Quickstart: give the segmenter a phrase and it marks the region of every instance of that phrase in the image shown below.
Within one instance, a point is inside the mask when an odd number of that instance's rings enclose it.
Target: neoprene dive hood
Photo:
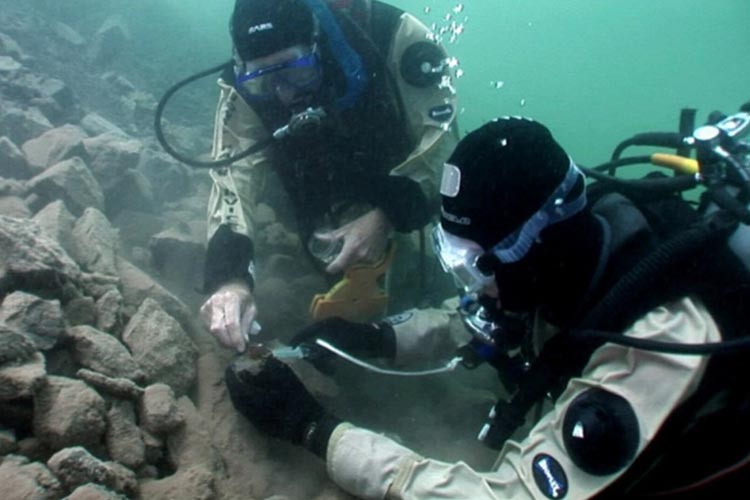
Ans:
[[[326,110],[319,106],[308,106],[292,115],[288,123],[273,132],[271,138],[259,142],[247,149],[233,156],[219,160],[203,161],[188,157],[175,150],[166,139],[162,125],[163,113],[168,103],[176,92],[195,81],[227,69],[236,67],[237,62],[234,58],[229,61],[207,69],[178,82],[167,90],[161,99],[156,109],[154,126],[157,139],[166,152],[179,161],[196,168],[215,168],[226,167],[267,147],[276,140],[280,140],[296,133],[308,133],[311,128],[319,125],[326,116]],[[290,2],[302,4],[310,11],[310,17],[326,36],[328,49],[345,78],[345,93],[336,99],[336,110],[343,110],[351,108],[360,100],[368,85],[369,79],[361,58],[348,42],[340,26],[326,0],[264,0],[268,11],[277,12],[279,3]],[[286,43],[294,44],[305,40],[294,34],[284,34],[279,30],[262,30],[257,26],[273,26],[272,20],[249,27],[255,36],[266,35],[263,47],[277,47]],[[241,42],[238,34],[234,33],[238,25],[233,18],[232,28],[235,44],[242,43],[242,47],[235,47],[235,52],[240,52],[239,56],[252,56],[252,49],[261,45]],[[236,14],[240,5],[245,0],[239,0],[235,9]],[[267,49],[257,53],[261,56],[266,55]],[[345,19],[346,13],[338,13]],[[296,15],[295,19],[305,17]],[[273,37],[266,34],[273,32]]]

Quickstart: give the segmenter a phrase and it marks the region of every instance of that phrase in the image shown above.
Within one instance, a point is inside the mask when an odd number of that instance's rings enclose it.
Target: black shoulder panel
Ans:
[[[371,36],[375,45],[381,49],[381,56],[388,57],[400,19],[404,12],[397,8],[379,1],[373,1],[371,15]]]

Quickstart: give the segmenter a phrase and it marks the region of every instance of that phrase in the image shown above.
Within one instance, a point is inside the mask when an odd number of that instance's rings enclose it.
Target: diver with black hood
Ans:
[[[301,240],[310,248],[328,247],[318,265],[332,276],[360,265],[384,268],[393,247],[390,242],[426,227],[437,204],[440,169],[455,145],[455,92],[450,82],[448,57],[431,32],[414,17],[379,1],[271,0],[237,0],[230,23],[233,46],[233,64],[227,66],[219,82],[221,95],[216,114],[213,158],[230,162],[210,171],[214,183],[209,202],[209,223],[204,288],[211,295],[200,311],[211,332],[224,346],[245,350],[248,332],[257,331],[254,285],[254,240],[253,212],[269,171],[277,172],[295,210]],[[334,309],[326,315],[347,315],[344,309]]]
[[[456,355],[467,368],[484,361],[496,368],[507,391],[492,408],[478,438],[500,453],[491,469],[479,472],[462,461],[450,463],[428,458],[381,434],[345,422],[324,408],[275,352],[251,361],[237,360],[226,371],[226,384],[235,407],[261,431],[304,447],[325,460],[330,479],[359,499],[443,499],[727,498],[747,488],[750,457],[747,312],[750,308],[750,252],[735,253],[727,241],[750,220],[750,143],[734,141],[735,130],[750,130],[750,114],[741,113],[696,130],[689,140],[699,149],[701,179],[717,176],[743,209],[735,212],[731,205],[702,214],[671,189],[683,178],[665,176],[625,182],[633,197],[599,183],[587,184],[585,174],[540,122],[503,116],[463,137],[443,170],[441,221],[433,232],[435,249],[445,270],[455,278],[462,297],[444,308],[415,310],[373,325],[331,319],[308,326],[291,341],[314,363],[341,350],[354,357],[386,359],[401,364]],[[668,193],[655,193],[655,180],[670,186]],[[708,138],[721,138],[723,142],[700,145]],[[455,351],[460,335],[469,343]],[[704,145],[721,154],[706,156]],[[684,176],[694,186],[698,175]]]

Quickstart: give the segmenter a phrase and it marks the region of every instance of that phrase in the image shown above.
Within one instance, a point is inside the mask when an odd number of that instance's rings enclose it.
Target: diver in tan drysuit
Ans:
[[[254,294],[255,255],[253,213],[270,171],[278,174],[294,208],[301,242],[331,248],[320,260],[325,272],[334,275],[361,267],[374,267],[373,280],[383,273],[390,259],[390,242],[395,240],[396,265],[403,261],[405,250],[415,245],[397,244],[424,230],[437,206],[440,169],[456,143],[455,131],[456,99],[450,82],[447,56],[428,29],[414,17],[379,1],[269,0],[237,0],[230,24],[236,64],[220,81],[220,99],[216,115],[213,155],[217,159],[230,157],[272,136],[277,139],[268,147],[228,167],[211,170],[213,185],[208,208],[209,221],[204,288],[210,295],[201,313],[212,334],[225,346],[243,351],[258,314]],[[326,297],[313,306],[313,317],[339,315],[358,320],[357,312],[370,316],[382,315],[386,297],[351,297],[344,292],[340,303]],[[349,315],[348,304],[356,304],[360,309]],[[389,288],[405,289],[389,278]],[[406,280],[406,273],[390,273]]]

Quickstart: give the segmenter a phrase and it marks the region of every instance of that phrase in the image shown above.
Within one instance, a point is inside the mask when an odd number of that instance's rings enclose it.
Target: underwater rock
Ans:
[[[4,136],[0,138],[0,177],[16,179],[27,179],[31,178],[33,174],[27,161],[21,149],[12,141],[8,137]]]
[[[118,339],[91,326],[81,325],[65,329],[65,338],[70,342],[73,355],[77,363],[83,367],[113,378],[123,378],[135,381],[143,380],[145,374],[128,350]]]
[[[32,294],[16,291],[6,296],[0,307],[0,321],[19,331],[33,342],[36,348],[43,351],[51,349],[56,345],[64,330],[64,321],[63,312],[59,300],[45,300]]]
[[[118,271],[122,286],[121,288],[127,315],[132,316],[146,298],[153,299],[172,317],[178,321],[182,327],[194,337],[198,337],[198,327],[195,322],[195,313],[173,294],[159,284],[149,275],[131,263],[122,258],[118,258]]]
[[[140,491],[143,498],[193,500],[213,500],[218,498],[215,489],[216,476],[213,472],[201,467],[191,467],[179,471],[173,475],[162,479],[143,481],[140,486]]]
[[[146,462],[149,464],[158,464],[163,461],[165,448],[165,439],[159,435],[149,432],[146,428],[141,428],[142,437],[145,447],[145,452]]]
[[[124,378],[113,378],[91,370],[84,369],[80,369],[76,372],[76,376],[102,393],[114,396],[122,399],[139,400],[143,394],[144,390],[131,380]]]
[[[162,203],[181,199],[191,192],[191,177],[187,168],[162,151],[146,148],[142,152],[138,170],[143,173],[153,186],[155,199]]]
[[[13,58],[9,56],[0,56],[0,75],[14,72],[19,70],[23,67],[21,63],[17,61]]]
[[[20,61],[28,58],[14,38],[4,33],[0,33],[0,55],[9,56],[15,59]]]
[[[20,109],[13,107],[6,103],[2,103],[2,111],[0,111],[0,135],[6,136],[16,144],[21,144],[46,132],[53,129],[52,123],[43,115],[39,109],[33,107],[25,109]]]
[[[13,196],[0,196],[0,213],[4,214],[11,217],[22,218],[28,219],[32,217],[32,213],[25,201],[21,198]]]
[[[45,462],[50,457],[52,453],[49,448],[40,440],[32,436],[21,440],[18,443],[18,450],[17,454],[22,456],[33,462]]]
[[[124,76],[114,71],[107,71],[101,75],[101,79],[112,86],[119,96],[133,93],[137,91],[136,86]]]
[[[64,307],[64,311],[67,323],[71,326],[88,325],[92,325],[96,320],[96,308],[94,299],[92,297],[84,296],[79,296],[71,299],[67,301]]]
[[[191,400],[186,397],[182,397],[178,401],[179,410],[185,417],[185,424],[167,437],[167,446],[170,463],[174,464],[178,471],[198,466],[206,470],[215,472],[221,469],[221,460],[216,450],[213,446],[209,423],[202,417]]]
[[[113,276],[117,276],[117,256],[119,248],[119,238],[118,231],[114,229],[105,215],[98,209],[91,207],[85,209],[84,213],[76,222],[73,229],[74,247],[73,257],[80,266],[85,270]]]
[[[128,500],[128,497],[125,496],[112,491],[100,485],[92,484],[88,483],[78,487],[69,495],[60,500]]]
[[[80,216],[86,208],[93,207],[100,211],[104,211],[104,195],[101,187],[82,159],[77,156],[54,165],[28,181],[28,188],[39,196],[46,203],[59,199],[65,202],[66,206],[74,216]]]
[[[84,294],[97,300],[110,291],[117,291],[121,285],[119,277],[115,276],[104,275],[99,273],[83,273],[79,283],[79,284]]]
[[[120,232],[121,240],[125,246],[129,248],[136,247],[146,247],[152,236],[162,230],[165,225],[165,221],[161,215],[146,212],[140,209],[126,209],[117,213],[111,221]]]
[[[117,135],[123,137],[127,137],[127,134],[119,127],[105,118],[98,114],[93,112],[90,112],[83,117],[80,122],[80,125],[86,132],[92,136],[96,136],[104,134]]]
[[[8,361],[0,365],[0,401],[13,401],[31,397],[45,382],[47,375],[45,367],[45,360],[43,354],[35,352],[28,357],[19,355],[15,361]],[[17,349],[28,349],[28,344],[23,343],[29,341],[19,334],[14,338],[22,343]],[[4,344],[2,354],[7,360],[11,355],[8,344]],[[7,330],[3,330],[0,334],[4,340],[8,340]]]
[[[42,464],[35,462],[31,463],[27,458],[16,455],[5,456],[0,465],[0,483],[2,487],[4,500],[56,500],[63,495],[62,485],[49,469]]]
[[[110,487],[115,491],[122,493],[130,498],[135,498],[139,496],[139,486],[136,474],[131,470],[118,462],[108,461],[105,464],[112,472],[114,479],[114,484]]]
[[[124,137],[118,134],[106,133],[95,137],[85,139],[83,143],[86,151],[87,162],[92,172],[106,193],[110,192],[122,182],[122,178],[127,170],[134,168],[138,165],[143,146],[140,141]]]
[[[65,283],[80,283],[82,276],[81,270],[58,243],[45,234],[39,225],[29,220],[0,216],[0,295],[19,288],[31,291],[50,292],[54,295],[61,295]]]
[[[49,376],[46,383],[36,393],[34,399],[34,417],[33,424],[35,436],[55,450],[78,445],[96,447],[100,442],[106,428],[106,407],[104,399],[95,391],[81,381],[57,376]]]
[[[128,495],[134,495],[138,489],[134,473],[124,467],[112,462],[104,462],[89,453],[84,447],[75,446],[59,451],[48,460],[47,465],[67,489],[71,490],[88,483],[98,484]]]
[[[5,196],[14,196],[21,197],[25,196],[27,191],[24,182],[19,180],[11,179],[7,179],[0,177],[0,195]]]
[[[27,361],[36,353],[37,349],[32,340],[27,336],[10,328],[2,323],[0,323],[0,366],[10,363],[17,364]]]
[[[67,24],[57,21],[51,23],[52,32],[60,39],[76,47],[81,47],[86,44],[86,40],[77,31]]]
[[[159,270],[160,275],[174,283],[180,283],[182,288],[189,289],[192,285],[201,281],[202,277],[203,263],[205,252],[204,241],[174,228],[170,228],[152,236],[149,242],[152,263],[155,269]]]
[[[300,241],[298,235],[286,229],[282,224],[277,222],[267,226],[259,236],[260,244],[267,248],[270,253],[294,254],[298,252],[300,248]]]
[[[132,470],[138,470],[145,462],[145,446],[141,436],[141,431],[136,423],[136,417],[133,402],[114,400],[108,413],[108,424],[105,437],[106,446],[110,456],[113,460],[122,464]]]
[[[175,319],[171,316],[153,299],[146,298],[126,326],[122,336],[124,342],[132,353],[134,358],[146,374],[146,380],[150,383],[162,382],[170,386],[178,395],[182,395],[193,385],[196,375],[197,347]]]
[[[106,205],[107,215],[111,218],[115,216],[124,210],[133,209],[148,212],[152,212],[156,211],[156,204],[153,192],[153,188],[147,178],[139,171],[131,169],[124,172],[119,183],[106,193]]]
[[[18,447],[15,431],[6,429],[0,429],[0,456],[8,455],[17,451]]]
[[[253,213],[253,220],[255,224],[257,229],[261,229],[273,223],[277,222],[277,217],[274,209],[265,203],[259,203]]]
[[[47,205],[33,216],[33,220],[43,229],[46,234],[58,242],[68,254],[72,254],[75,247],[72,232],[76,220],[61,200],[56,200]]]
[[[175,430],[185,422],[185,418],[181,413],[178,407],[173,390],[166,384],[159,383],[148,386],[143,393],[141,400],[139,412],[139,420],[144,429],[156,435],[167,434]]]
[[[38,173],[53,165],[77,156],[82,158],[85,153],[82,141],[88,136],[81,128],[73,125],[63,125],[63,126],[49,130],[37,137],[26,141],[21,147],[30,166]]]
[[[105,20],[95,34],[89,48],[89,57],[94,64],[101,65],[111,65],[125,49],[130,41],[131,37],[124,19],[119,16],[112,16]]]
[[[33,94],[30,98],[26,98],[31,105],[35,106],[54,124],[59,124],[76,122],[80,119],[81,111],[76,98],[71,88],[61,80],[56,78],[38,77],[24,77],[15,83],[22,86],[25,92]]]
[[[123,304],[123,298],[119,290],[115,289],[109,291],[100,297],[96,302],[96,308],[97,314],[96,325],[96,329],[118,336],[123,326],[122,310]]]

